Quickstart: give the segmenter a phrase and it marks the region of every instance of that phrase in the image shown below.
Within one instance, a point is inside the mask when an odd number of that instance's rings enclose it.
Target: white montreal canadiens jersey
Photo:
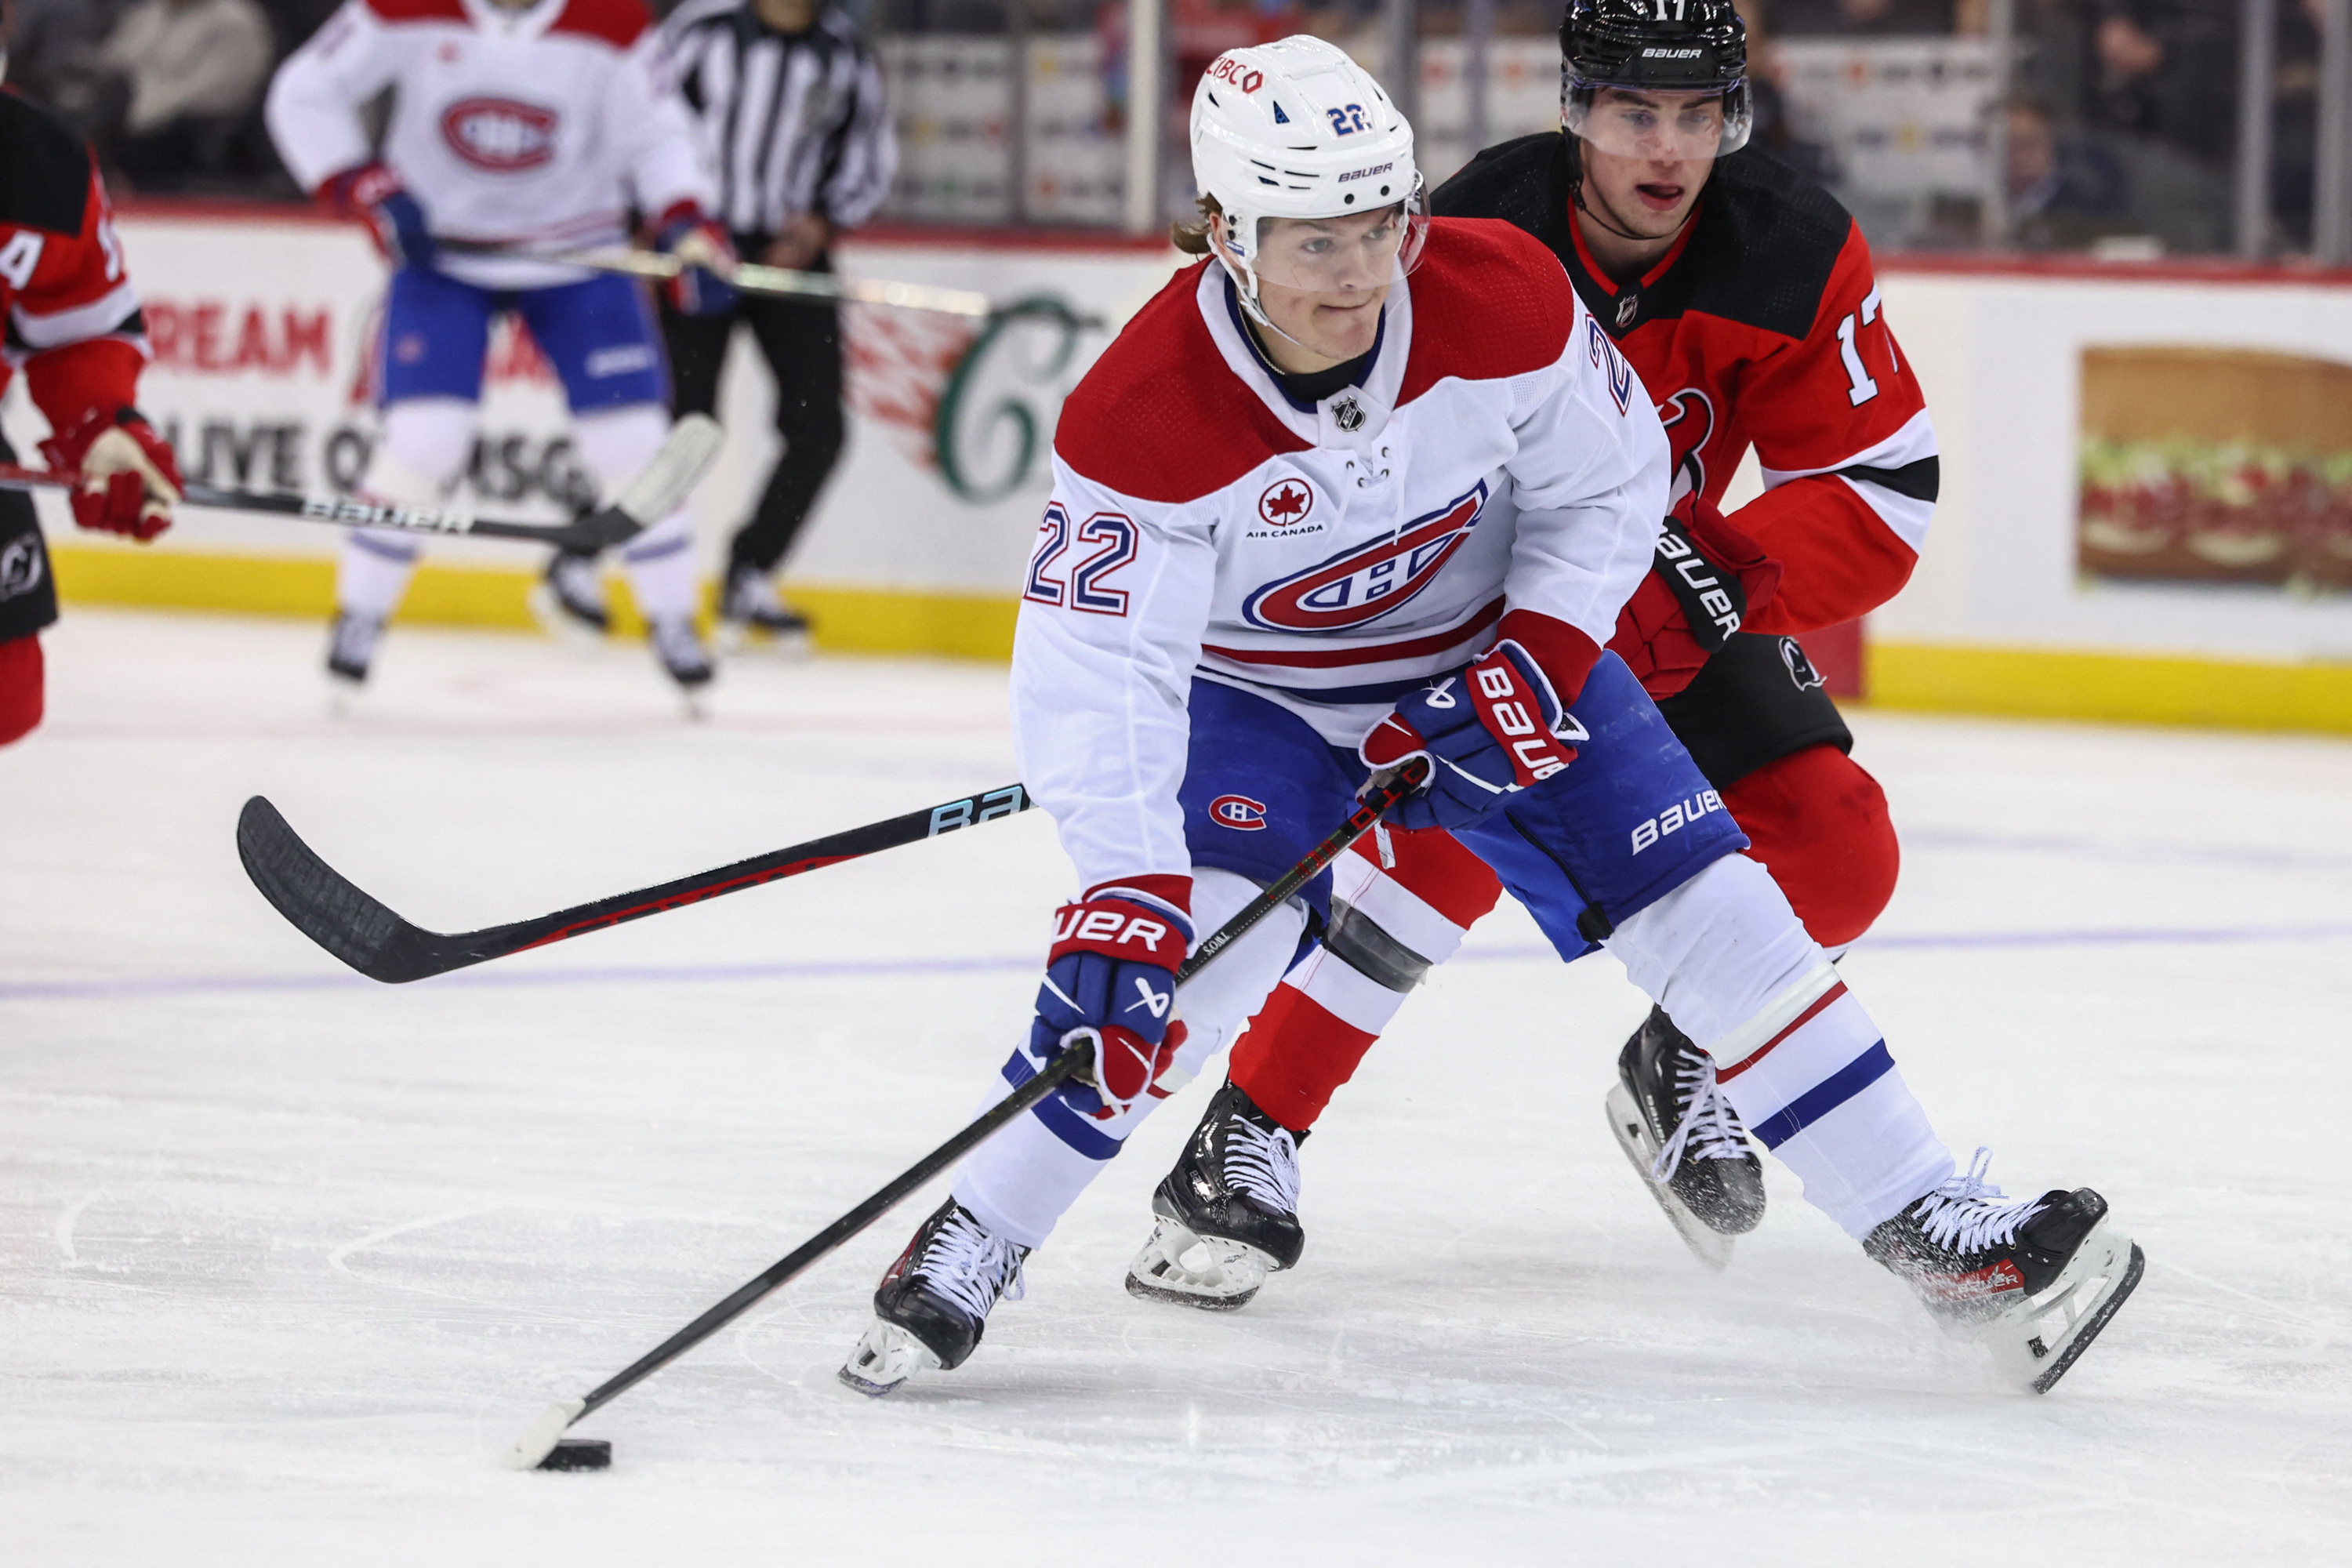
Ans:
[[[1378,353],[1363,382],[1306,409],[1292,404],[1247,342],[1223,271],[1209,262],[1181,271],[1127,327],[1066,403],[1055,442],[1055,487],[1029,565],[1015,644],[1013,705],[1024,783],[1052,813],[1086,889],[1125,877],[1189,871],[1177,791],[1187,762],[1187,695],[1195,676],[1257,693],[1305,719],[1328,742],[1351,750],[1401,694],[1473,658],[1501,634],[1596,651],[1651,563],[1668,490],[1668,446],[1648,395],[1541,243],[1501,222],[1434,220],[1420,267],[1386,300]]]
[[[641,0],[546,0],[513,12],[483,0],[349,0],[278,71],[267,101],[270,130],[291,173],[309,190],[371,157],[358,110],[389,85],[395,101],[382,155],[419,204],[436,238],[556,250],[622,241],[627,207],[656,215],[684,199],[709,207],[714,195],[691,120],[667,80],[650,14]],[[442,250],[437,268],[486,288],[533,287],[580,279],[581,270]]]

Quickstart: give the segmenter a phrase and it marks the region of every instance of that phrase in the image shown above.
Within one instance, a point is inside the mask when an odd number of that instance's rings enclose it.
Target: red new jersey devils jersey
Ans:
[[[0,310],[5,316],[5,363],[0,363],[0,392],[21,369],[33,400],[53,426],[63,428],[95,407],[109,412],[131,405],[146,348],[138,297],[130,281],[104,191],[85,142],[61,121],[11,91],[0,91]]]
[[[1690,487],[1717,501],[1752,445],[1768,490],[1732,519],[1784,564],[1779,593],[1744,628],[1754,633],[1800,633],[1853,619],[1893,596],[1915,564],[1937,494],[1937,454],[1921,392],[1884,315],[1864,236],[1837,201],[1783,164],[1751,148],[1717,161],[1696,214],[1675,247],[1638,280],[1617,283],[1595,265],[1572,218],[1570,159],[1563,135],[1544,132],[1486,150],[1433,195],[1432,210],[1446,216],[1503,219],[1536,236],[1558,255],[1591,314],[1612,334],[1656,404],[1676,462],[1676,494]]]

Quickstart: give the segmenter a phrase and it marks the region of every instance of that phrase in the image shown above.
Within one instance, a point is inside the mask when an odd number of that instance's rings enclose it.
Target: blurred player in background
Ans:
[[[169,526],[181,487],[173,453],[134,407],[137,381],[148,352],[139,298],[128,275],[102,184],[88,143],[59,118],[8,90],[0,95],[0,312],[5,316],[8,352],[0,363],[0,393],[21,368],[31,399],[52,428],[40,448],[50,470],[79,477],[68,500],[77,524],[149,542]],[[56,590],[34,507],[24,492],[0,490],[0,745],[18,740],[40,722],[45,702],[45,668],[38,633],[58,618]],[[16,458],[0,434],[0,463]]]
[[[1060,910],[1029,1036],[1000,1068],[999,1094],[1074,1047],[1090,1052],[1091,1080],[1065,1084],[978,1147],[877,1289],[874,1320],[841,1376],[872,1395],[970,1356],[1026,1259],[1157,1103],[1234,1038],[1283,975],[1330,887],[1318,877],[1175,990],[1192,937],[1218,931],[1340,823],[1365,783],[1420,761],[1424,784],[1394,812],[1402,826],[1444,828],[1526,906],[1566,962],[1604,947],[1725,1068],[1725,1089],[1825,1215],[1910,1286],[1948,1328],[1986,1342],[2020,1383],[2048,1388],[2137,1283],[2141,1260],[2089,1188],[2013,1200],[1985,1181],[1984,1156],[1963,1174],[1908,1089],[1877,1027],[1796,915],[1621,657],[1601,647],[1652,566],[1669,494],[1668,438],[1643,387],[1539,241],[1507,223],[1422,216],[1411,129],[1377,84],[1329,43],[1300,37],[1219,56],[1194,91],[1190,126],[1204,221],[1180,239],[1212,258],[1182,271],[1132,320],[1066,403],[1015,639],[1013,717],[1024,780],[1052,816],[1082,892]],[[1513,1097],[1467,1041],[1456,1083],[1465,1107]],[[1236,1161],[1274,1165],[1283,1148],[1260,1140]]]
[[[1646,0],[1572,0],[1562,23],[1564,128],[1487,149],[1433,195],[1436,215],[1506,220],[1544,243],[1639,374],[1664,421],[1675,465],[1670,531],[1612,639],[1817,942],[1835,953],[1862,934],[1892,897],[1899,853],[1881,787],[1848,756],[1853,739],[1794,636],[1856,618],[1893,596],[1911,574],[1936,501],[1938,456],[1921,392],[1885,320],[1862,232],[1830,195],[1745,142],[1749,128],[1744,28],[1728,0],[1691,0],[1664,16]],[[1392,834],[1341,861],[1331,924],[1234,1051],[1228,1081],[1154,1199],[1156,1228],[1129,1280],[1137,1295],[1217,1310],[1237,1307],[1304,1248],[1297,1210],[1297,1144],[1432,964],[1446,960],[1502,891],[1495,874],[1446,834]],[[1624,1046],[1607,1110],[1616,1136],[1692,1250],[1718,1268],[1765,1210],[1761,1167],[1707,1054],[1659,1007]],[[1716,506],[1752,443],[1767,492],[1725,520]]]
[[[887,195],[898,158],[877,64],[846,10],[823,0],[688,0],[663,27],[674,75],[715,153],[719,194],[716,214],[744,258],[782,268],[830,272],[832,240],[867,219]],[[714,415],[729,342],[738,321],[748,326],[776,383],[775,425],[785,447],[749,519],[730,542],[719,602],[721,627],[730,637],[765,636],[793,645],[805,640],[807,622],[779,598],[772,579],[839,457],[845,435],[840,309],[831,300],[743,295],[730,310],[690,314],[666,304],[661,317],[673,375],[673,412]]]
[[[687,112],[662,72],[652,18],[639,0],[351,0],[279,69],[268,99],[268,125],[289,170],[330,210],[368,222],[393,265],[378,363],[383,431],[359,488],[372,501],[436,504],[464,474],[477,429],[486,343],[495,316],[518,316],[562,381],[581,456],[609,494],[651,460],[669,429],[666,370],[651,310],[638,283],[536,258],[623,240],[629,209],[650,214],[656,244],[691,264],[669,287],[685,310],[725,310],[734,256],[725,230],[709,216],[712,186]],[[710,680],[712,667],[694,624],[695,576],[684,509],[649,527],[620,553],[661,666],[688,692]],[[329,671],[354,686],[366,679],[378,640],[415,566],[414,536],[361,529],[350,534],[340,566]],[[380,157],[369,148],[360,107],[389,86],[396,99]]]

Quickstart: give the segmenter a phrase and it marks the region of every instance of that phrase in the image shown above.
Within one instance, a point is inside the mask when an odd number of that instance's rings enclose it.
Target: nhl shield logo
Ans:
[[[1629,291],[1621,298],[1615,314],[1615,324],[1620,331],[1625,329],[1638,312],[1640,301],[1638,293]]]
[[[1340,431],[1351,434],[1360,429],[1365,422],[1365,415],[1360,404],[1352,394],[1340,395],[1331,405],[1332,420]]]
[[[1470,537],[1482,513],[1488,491],[1483,482],[1448,506],[1414,521],[1397,533],[1344,552],[1306,570],[1256,590],[1244,601],[1243,616],[1252,626],[1270,630],[1297,632],[1340,631],[1365,625],[1404,605],[1423,592]]]

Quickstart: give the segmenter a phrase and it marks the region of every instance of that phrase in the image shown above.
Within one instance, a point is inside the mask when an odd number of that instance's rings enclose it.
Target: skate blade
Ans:
[[[741,623],[721,620],[715,630],[713,639],[721,653],[733,658],[747,655],[798,663],[814,656],[815,645],[807,630],[782,633],[762,631]]]
[[[331,670],[325,675],[326,707],[329,717],[335,721],[350,721],[360,711],[364,689],[364,682]]]
[[[837,1374],[841,1384],[872,1398],[885,1398],[919,1372],[940,1369],[940,1359],[908,1331],[878,1319],[871,1324]]]
[[[1125,1278],[1127,1292],[1138,1299],[1213,1311],[1234,1311],[1254,1300],[1272,1269],[1272,1258],[1256,1248],[1222,1237],[1202,1237],[1176,1222],[1161,1217]]]
[[[1717,1272],[1727,1269],[1732,1258],[1735,1238],[1715,1230],[1682,1201],[1670,1185],[1652,1177],[1659,1149],[1634,1100],[1621,1081],[1611,1088],[1606,1098],[1606,1109],[1613,1136],[1642,1182],[1693,1255],[1705,1266]]]
[[[2145,1265],[2143,1250],[2110,1223],[2104,1220],[2085,1240],[2062,1278],[2014,1314],[2006,1314],[1984,1331],[1997,1362],[2011,1377],[2034,1393],[2046,1393],[2063,1377],[2141,1282]]]
[[[528,607],[534,619],[544,632],[562,641],[577,644],[600,643],[609,633],[609,623],[599,625],[571,610],[543,580],[533,585],[527,595]]]

